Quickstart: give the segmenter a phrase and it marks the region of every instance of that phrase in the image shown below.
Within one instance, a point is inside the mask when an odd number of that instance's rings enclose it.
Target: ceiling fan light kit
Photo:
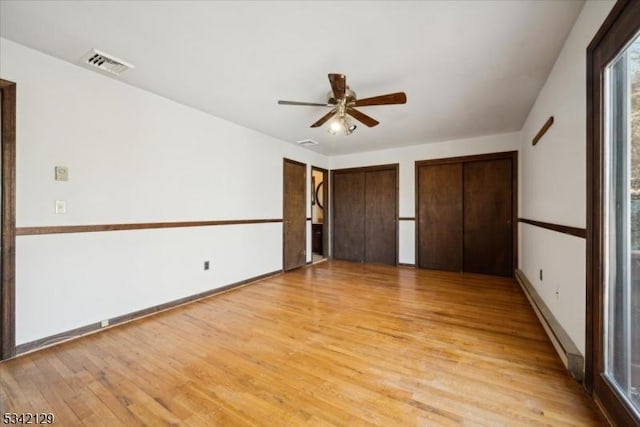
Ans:
[[[332,134],[336,134],[342,130],[345,135],[350,135],[357,127],[355,124],[351,123],[348,115],[369,127],[373,127],[379,124],[378,121],[354,108],[366,106],[381,105],[402,104],[406,103],[406,93],[400,92],[383,95],[357,100],[356,93],[346,85],[346,76],[342,74],[337,74],[333,73],[328,75],[332,90],[328,95],[326,104],[318,103],[279,100],[277,104],[284,105],[309,106],[314,106],[333,107],[330,111],[310,126],[311,128],[319,127],[330,121],[328,132]]]
[[[339,117],[336,115],[330,122],[330,124],[328,128],[328,132],[333,135],[337,134],[338,132],[343,131],[345,135],[350,135],[357,127],[355,124],[351,123],[345,115]]]

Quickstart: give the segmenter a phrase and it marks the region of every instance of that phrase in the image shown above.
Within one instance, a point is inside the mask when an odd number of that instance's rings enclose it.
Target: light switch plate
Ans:
[[[55,169],[55,180],[58,181],[68,181],[68,168],[64,166],[56,166]]]
[[[66,212],[66,201],[62,200],[56,200],[55,203],[55,213],[58,214],[65,214]]]

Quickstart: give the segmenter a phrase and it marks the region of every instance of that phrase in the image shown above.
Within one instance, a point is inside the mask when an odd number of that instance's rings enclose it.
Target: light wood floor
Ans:
[[[55,412],[56,425],[116,426],[153,425],[209,426],[214,425],[334,425],[431,426],[466,425],[470,426],[559,425],[588,426],[604,424],[579,386],[568,376],[515,281],[508,279],[329,261],[269,279],[185,306],[0,364],[2,412]]]

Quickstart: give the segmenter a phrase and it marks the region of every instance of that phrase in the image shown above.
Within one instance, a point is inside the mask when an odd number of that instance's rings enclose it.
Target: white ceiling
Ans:
[[[312,150],[331,155],[358,152],[520,130],[583,4],[583,0],[437,1],[134,1],[0,1],[0,36],[77,64],[89,48],[97,48],[136,65],[117,79],[288,142],[311,138],[321,143]],[[362,125],[350,136],[328,134],[325,126],[313,129],[308,126],[328,111],[326,107],[279,106],[277,99],[324,102],[329,89],[327,73],[346,73],[348,85],[362,98],[404,90],[409,101],[404,105],[364,107],[360,110],[382,122],[372,129]]]

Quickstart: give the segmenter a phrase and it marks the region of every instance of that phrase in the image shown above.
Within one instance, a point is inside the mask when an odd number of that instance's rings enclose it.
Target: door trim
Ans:
[[[0,296],[0,360],[7,359],[15,355],[15,232],[16,210],[15,202],[16,184],[16,83],[0,79],[0,91],[2,95],[2,114],[1,118],[2,132],[1,144],[2,156],[2,163],[1,167],[2,181],[1,220],[2,252]]]
[[[330,186],[329,177],[329,170],[315,166],[311,166],[311,172],[309,180],[311,183],[311,177],[314,171],[322,172],[323,178],[323,192],[322,203],[324,214],[322,230],[323,234],[323,255],[325,259],[330,259],[329,236],[329,223],[330,219],[329,190]],[[316,188],[311,188],[311,191],[316,192]]]
[[[604,87],[603,70],[637,32],[640,27],[640,2],[633,0],[618,0],[587,48],[587,81],[586,123],[587,203],[586,263],[586,326],[585,375],[584,386],[611,420],[620,425],[632,425],[640,422],[626,402],[618,396],[613,387],[604,375],[604,344],[603,340],[604,326],[604,290],[603,271],[604,255],[603,244],[606,225],[602,214],[604,199],[604,134],[602,114]]]
[[[415,161],[414,178],[415,182],[414,186],[415,190],[415,243],[415,256],[416,266],[418,265],[419,255],[419,208],[420,204],[419,179],[419,173],[418,169],[423,166],[429,166],[456,163],[466,163],[479,161],[503,159],[510,159],[512,167],[512,218],[511,222],[512,230],[512,246],[513,250],[512,263],[512,277],[515,277],[515,271],[518,266],[518,166],[518,151],[507,151],[487,154],[471,155]]]

